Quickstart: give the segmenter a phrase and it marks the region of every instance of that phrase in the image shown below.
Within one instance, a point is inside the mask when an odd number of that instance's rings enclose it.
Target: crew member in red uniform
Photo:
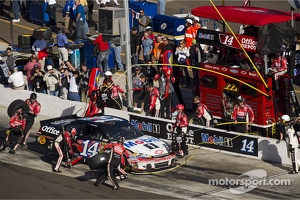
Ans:
[[[209,110],[206,105],[200,102],[200,98],[199,96],[195,96],[194,98],[194,102],[197,106],[197,107],[196,111],[198,115],[197,116],[198,118],[202,118],[203,117],[206,121],[206,126],[209,127],[211,123],[212,117],[212,115],[211,115]]]
[[[98,92],[99,91],[96,90],[92,91],[92,92],[90,96],[89,104],[85,114],[85,116],[92,116],[98,114],[104,114],[104,106],[99,102],[98,102],[97,98],[98,100]]]
[[[105,181],[107,177],[112,182],[113,186],[113,190],[117,190],[120,188],[119,187],[118,183],[114,174],[114,171],[117,170],[121,163],[121,159],[124,154],[127,158],[129,158],[129,154],[128,153],[125,149],[124,145],[125,139],[124,137],[119,137],[117,141],[117,143],[110,143],[104,146],[103,150],[111,149],[110,157],[108,162],[107,169],[108,170],[102,171],[98,174],[98,177],[94,185],[97,187],[103,182]]]
[[[103,85],[107,85],[107,81],[112,81],[113,84],[112,76],[112,72],[110,71],[106,71],[108,72],[105,72],[103,81]]]
[[[271,65],[271,70],[273,74],[275,83],[276,90],[279,90],[279,86],[278,81],[279,76],[283,75],[283,74],[287,73],[287,67],[288,69],[287,63],[288,65],[287,59],[279,53],[276,53],[276,56]]]
[[[184,39],[186,43],[186,47],[190,48],[188,47],[192,46],[192,42],[194,38],[195,40],[195,31],[192,25],[193,23],[194,22],[190,19],[187,19],[186,22],[185,34],[185,38]]]
[[[10,142],[10,137],[12,132],[15,134],[19,134],[18,143],[22,142],[24,135],[24,130],[26,126],[26,120],[23,114],[23,111],[21,107],[11,118],[10,121],[10,130],[9,128],[6,132],[6,136],[7,135],[4,142],[2,143],[0,147],[0,151],[4,151],[9,144]],[[10,149],[9,153],[14,154],[15,152],[16,151],[12,149]]]
[[[149,109],[146,114],[147,116],[151,116],[158,117],[159,115],[160,105],[159,94],[159,90],[155,87],[151,84],[153,83],[147,83],[145,86],[146,92],[147,90],[150,94]]]
[[[74,153],[72,146],[73,141],[76,136],[77,132],[77,131],[74,127],[73,129],[72,127],[71,132],[67,131],[63,132],[63,134],[64,140],[68,148],[69,159],[71,159],[66,162],[66,167],[70,168],[76,164],[84,158],[81,156],[76,156]]]
[[[177,118],[176,116],[176,121],[171,130],[173,132],[172,137],[172,150],[176,152],[179,157],[184,157],[182,156],[188,155],[188,147],[186,144],[186,136],[188,124],[188,118],[186,114],[184,112],[184,106],[183,104],[179,104],[176,106]],[[177,134],[175,136],[175,130]]]
[[[196,17],[196,15],[193,19],[193,26],[195,33],[194,34],[196,37],[198,29],[202,27],[200,23],[200,21],[199,17]]]
[[[109,94],[112,95],[109,97],[111,97],[113,107],[114,108],[122,110],[123,104],[121,97],[120,99],[120,94],[124,100],[125,99],[126,99],[125,93],[123,89],[118,85],[114,85],[113,81],[112,80],[108,80],[106,84],[108,89],[109,90],[110,90]]]
[[[253,123],[254,119],[254,115],[253,111],[250,106],[245,103],[245,99],[241,96],[239,96],[237,100],[237,106],[236,104],[233,110],[232,117],[232,119],[236,122],[243,122],[239,124],[236,124],[236,132],[245,133],[247,132],[248,127],[247,123]]]

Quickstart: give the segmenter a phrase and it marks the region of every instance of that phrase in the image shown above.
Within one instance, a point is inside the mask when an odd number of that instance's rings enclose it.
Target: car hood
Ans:
[[[157,157],[164,155],[169,154],[169,148],[167,144],[159,139],[151,136],[147,136],[145,135],[134,139],[126,140],[124,144],[125,148],[128,150],[129,150],[134,153],[146,154],[150,156]]]

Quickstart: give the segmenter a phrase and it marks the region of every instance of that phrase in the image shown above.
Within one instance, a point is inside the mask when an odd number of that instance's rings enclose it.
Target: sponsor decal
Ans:
[[[143,145],[147,147],[147,148],[152,149],[159,147],[153,143],[158,142],[162,142],[158,139],[153,137],[148,137],[150,138],[144,138],[133,141],[125,141],[124,145],[125,147],[130,149],[132,147],[138,145],[140,145],[145,144]]]
[[[222,71],[228,71],[228,68],[226,67],[222,67]]]
[[[162,154],[163,152],[163,150],[157,150],[153,153],[158,154]]]
[[[217,145],[226,147],[231,148],[233,148],[232,138],[226,137],[221,136],[211,135],[207,133],[201,133],[201,136],[202,142],[209,143]]]
[[[43,126],[42,128],[42,132],[43,131],[47,133],[49,133],[55,135],[59,135],[60,134],[60,130],[56,130],[55,127],[47,126]]]
[[[160,27],[162,29],[160,30],[165,30],[167,28],[167,24],[166,23],[162,23]]]
[[[244,75],[248,73],[245,71],[241,71],[241,75],[242,73]]]
[[[251,76],[253,76],[257,77],[258,75],[255,73],[253,73],[249,72],[250,77]]]
[[[205,33],[201,33],[201,31],[198,35],[198,38],[201,39],[214,40],[214,35],[213,34]]]
[[[239,71],[238,70],[230,69],[230,72],[234,73],[238,73]]]
[[[131,120],[131,124],[137,128],[142,131],[153,133],[160,134],[161,130],[160,129],[160,125],[158,124],[149,123],[145,122],[144,121],[140,122],[137,120]]]
[[[177,27],[177,32],[180,32],[184,30],[185,26],[183,25],[181,25]]]

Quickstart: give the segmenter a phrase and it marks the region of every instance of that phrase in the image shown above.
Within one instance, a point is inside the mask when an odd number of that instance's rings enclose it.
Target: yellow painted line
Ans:
[[[14,23],[14,27],[15,26],[29,30],[33,31],[35,29],[27,27],[22,25],[18,23]],[[4,22],[5,23],[10,24],[10,21],[8,20],[0,19],[0,21]]]

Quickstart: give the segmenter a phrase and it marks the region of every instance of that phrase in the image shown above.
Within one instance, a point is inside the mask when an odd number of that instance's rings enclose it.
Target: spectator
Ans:
[[[41,70],[45,71],[45,61],[46,57],[48,57],[47,45],[45,39],[44,39],[42,34],[40,33],[35,41],[32,46],[32,49],[35,53],[39,63],[41,64]]]
[[[89,76],[90,72],[87,67],[87,66],[83,64],[84,65],[81,65],[80,77],[79,92],[81,97],[81,101],[87,103],[89,101],[87,95],[88,90]]]
[[[275,83],[275,89],[278,90],[279,90],[279,85],[278,81],[279,77],[286,73],[287,73],[288,65],[287,59],[279,53],[276,53],[275,55],[275,59],[273,59],[270,70],[272,71]]]
[[[149,109],[146,113],[146,117],[147,116],[159,117],[159,113],[161,106],[160,102],[159,97],[160,96],[158,88],[154,87],[151,83],[147,83],[145,86],[145,90],[150,93]]]
[[[111,46],[114,52],[115,59],[117,64],[117,71],[123,72],[124,70],[124,65],[123,67],[121,56],[122,48],[120,39],[122,38],[118,37],[114,37],[111,41]]]
[[[87,0],[80,0],[80,4],[84,7],[84,11],[85,19],[86,19],[85,22],[84,27],[85,25],[85,30],[86,34],[89,34],[89,29],[87,21],[87,17],[86,17],[88,12],[88,5]]]
[[[205,119],[206,125],[208,128],[211,124],[212,116],[209,110],[206,105],[201,103],[200,101],[200,97],[199,96],[195,96],[194,98],[194,102],[197,106],[197,107],[196,111],[197,115],[198,118],[202,118],[203,117]]]
[[[105,73],[108,69],[108,57],[110,52],[109,47],[109,43],[104,41],[103,38],[103,36],[100,32],[97,37],[96,40],[92,43],[98,46],[99,54],[98,52],[97,61],[97,67],[101,69],[101,76],[103,77]]]
[[[164,15],[165,15],[166,0],[158,0],[159,10],[159,14]]]
[[[40,66],[36,65],[35,65],[33,70],[31,72],[30,81],[33,91],[35,91],[39,93],[42,93],[47,94],[46,87],[47,89],[46,83],[43,79],[46,73],[40,70]]]
[[[143,9],[140,9],[138,23],[139,21],[139,31],[142,35],[143,33],[146,29],[147,25],[148,27],[147,20],[147,16],[145,14]]]
[[[182,40],[179,42],[179,46],[176,48],[175,55],[177,55],[177,63],[181,65],[186,65],[188,64],[188,60],[190,55],[189,52],[189,48],[187,48],[184,40]],[[187,67],[181,67],[182,71],[186,72],[185,73],[185,77],[186,81],[183,81],[182,79],[182,85],[190,85],[190,78],[189,74],[188,69]]]
[[[9,69],[6,63],[6,62],[3,61],[1,55],[0,58],[0,84],[7,85],[8,85]]]
[[[164,44],[162,40],[162,35],[158,34],[156,37],[156,41],[154,46],[153,53],[155,60],[157,64],[161,64],[162,62],[162,60],[161,53],[164,47]],[[158,66],[158,69],[162,68],[160,67],[162,66]]]
[[[87,16],[88,20],[87,20],[89,28],[90,27],[95,25],[95,22],[94,22],[92,17],[94,5],[94,0],[87,0],[88,6],[88,11]]]
[[[153,40],[149,38],[149,36],[148,32],[144,32],[144,36],[142,40],[142,44],[144,60],[144,63],[148,63],[150,60],[150,62],[152,61],[153,45]]]
[[[77,71],[75,71],[70,74],[70,82],[68,95],[68,99],[74,101],[80,101],[79,88],[79,72]]]
[[[203,52],[202,50],[197,43],[195,39],[193,41],[193,45],[189,48],[189,52],[190,56],[189,58],[191,66],[195,66],[192,68],[193,76],[193,84],[196,85],[200,85],[199,71],[201,71],[198,68],[202,55],[203,57]],[[193,87],[194,96],[198,96],[199,95],[199,91],[194,88]],[[175,86],[174,87],[175,89]]]
[[[280,141],[278,142],[282,141],[283,137],[285,137],[286,145],[289,159],[291,159],[293,170],[288,174],[298,174],[299,167],[300,163],[298,159],[298,148],[299,144],[298,137],[297,133],[296,133],[292,123],[289,115],[283,115],[281,118],[281,122],[280,122],[283,126],[283,128],[281,132],[280,133]]]
[[[59,64],[60,66],[63,62],[63,65],[68,59],[68,51],[67,47],[68,41],[66,34],[66,32],[65,28],[61,28],[61,29],[58,35],[57,36],[57,44],[58,50]]]
[[[47,8],[48,13],[49,17],[49,24],[50,28],[56,27],[56,16],[57,4],[56,0],[46,0],[44,1],[48,3]]]
[[[147,25],[146,30],[148,34],[150,39],[153,40],[153,47],[154,47],[156,42],[156,38],[154,34],[151,26],[148,26]]]
[[[59,72],[50,65],[48,65],[47,68],[48,72],[45,75],[43,79],[46,83],[48,92],[47,93],[54,96],[58,96],[59,94],[59,79],[61,75],[60,72]]]
[[[4,151],[9,145],[11,141],[10,140],[12,136],[12,134],[16,134],[14,135],[19,137],[18,138],[17,142],[20,143],[22,142],[24,135],[24,130],[26,126],[26,121],[22,108],[21,108],[11,117],[10,122],[10,127],[6,132],[6,136],[5,140],[0,146],[0,151]],[[14,148],[11,148],[9,152],[9,153],[14,154],[15,154],[15,152]]]
[[[176,152],[176,154],[180,157],[184,157],[182,156],[188,155],[188,147],[186,144],[186,137],[188,125],[188,118],[186,114],[184,112],[184,105],[180,104],[179,103],[176,107],[177,116],[176,117],[176,121],[173,126],[171,130],[172,133],[173,131],[172,138],[172,150]],[[177,133],[177,137],[176,138],[175,133]]]
[[[10,70],[12,71],[15,66],[15,59],[13,55],[12,50],[9,46],[6,50],[7,56],[7,58],[6,63],[9,69]]]
[[[185,38],[184,38],[186,45],[187,48],[189,48],[192,44],[193,39],[195,39],[195,31],[192,25],[193,23],[194,22],[190,19],[187,19],[186,21],[185,34]]]
[[[33,74],[34,70],[35,65],[36,66],[41,69],[41,66],[39,62],[38,64],[36,57],[31,57],[29,62],[25,65],[23,70],[26,71],[27,78],[28,84],[28,90],[33,91],[33,89],[32,80],[30,79],[32,74]]]
[[[137,27],[133,27],[131,31],[130,45],[131,49],[131,64],[134,65],[138,64],[139,62],[139,55],[141,43],[141,39],[139,33],[138,34],[138,29]]]
[[[134,73],[132,82],[133,98],[133,104],[134,108],[138,108],[139,105],[141,109],[144,110],[144,96],[142,95],[143,93],[143,88],[145,81],[145,76],[141,71],[140,67],[136,67],[135,69],[135,73]]]
[[[75,1],[76,0],[67,0],[63,10],[64,26],[65,30],[69,32],[67,33],[71,36],[73,33],[73,24],[76,18],[75,13],[76,8]]]
[[[62,68],[61,70],[60,68],[61,75],[59,79],[59,86],[60,88],[59,97],[66,100],[68,99],[68,94],[70,82],[70,77],[68,73],[68,70],[66,68]]]
[[[12,3],[14,15],[14,19],[11,21],[16,23],[20,22],[20,12],[21,4],[21,0],[13,0]]]
[[[235,105],[232,115],[232,119],[237,123],[237,122],[240,124],[236,124],[235,127],[236,132],[243,133],[247,133],[247,131],[249,128],[247,124],[249,123],[252,124],[254,120],[254,115],[253,111],[250,106],[245,103],[245,99],[241,96],[239,96],[237,100],[237,105]]]
[[[75,13],[76,19],[75,17],[76,27],[77,34],[76,36],[78,41],[85,39],[86,39],[86,30],[85,26],[86,20],[84,11],[84,7],[80,4],[80,0],[76,0],[75,3],[77,7],[75,11]]]
[[[16,67],[14,67],[13,72],[9,77],[8,80],[8,82],[13,89],[18,90],[24,90],[25,88],[25,83],[22,71],[18,71],[18,68]]]
[[[153,83],[153,80],[156,74],[157,74],[157,70],[153,67],[152,62],[148,62],[147,64],[148,64],[146,68],[144,73],[146,77],[146,82]]]

